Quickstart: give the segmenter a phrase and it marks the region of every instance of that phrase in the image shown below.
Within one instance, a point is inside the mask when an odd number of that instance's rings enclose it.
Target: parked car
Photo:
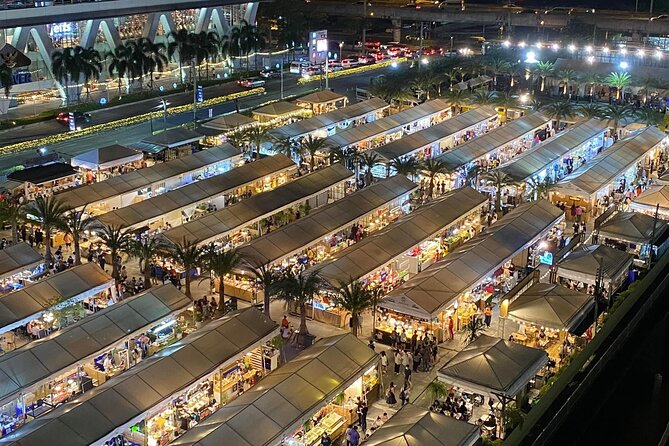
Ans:
[[[275,78],[279,78],[281,74],[278,70],[274,69],[266,69],[259,72],[260,76],[266,79]]]
[[[260,87],[265,85],[265,80],[258,78],[248,78],[246,79],[242,79],[238,81],[238,85],[248,88],[255,88]]]
[[[76,112],[70,112],[74,115],[75,124],[77,126],[82,124],[91,122],[91,113],[86,113],[80,112],[74,111]],[[56,121],[61,124],[67,126],[69,125],[70,113],[66,112],[60,112],[56,117]]]

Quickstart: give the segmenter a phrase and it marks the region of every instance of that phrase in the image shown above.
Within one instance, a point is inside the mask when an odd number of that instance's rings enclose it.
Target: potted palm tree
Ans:
[[[308,155],[309,159],[310,171],[313,172],[315,167],[315,158],[318,152],[324,151],[328,148],[328,144],[326,142],[326,138],[316,137],[312,135],[308,135],[307,137],[302,139],[300,143],[300,152],[303,157]]]
[[[163,244],[158,237],[153,236],[148,238],[143,238],[139,240],[131,240],[129,244],[129,253],[138,260],[140,271],[144,276],[144,290],[151,288],[151,262],[153,258],[161,253],[164,247]]]
[[[306,308],[308,303],[310,303],[321,288],[322,280],[319,269],[311,272],[303,274],[289,270],[277,284],[277,291],[275,299],[281,300],[294,305],[298,308],[300,316],[299,337],[299,343],[306,346],[311,344],[315,338],[309,334],[306,318]]]
[[[18,226],[25,218],[24,208],[17,202],[6,200],[0,201],[0,221],[8,223],[11,227],[12,241],[17,244],[18,241]]]
[[[351,318],[350,323],[351,333],[357,337],[360,331],[362,323],[362,313],[374,306],[375,302],[375,295],[370,292],[362,283],[350,277],[348,282],[338,282],[338,293],[333,296],[333,302],[340,307],[349,313]]]
[[[192,277],[192,270],[202,265],[204,250],[196,244],[184,237],[182,241],[170,247],[167,253],[178,263],[184,266],[185,274],[185,292],[186,296],[192,299],[191,287]]]
[[[495,188],[495,210],[497,214],[498,218],[502,216],[502,205],[501,200],[502,192],[502,188],[511,182],[511,178],[505,173],[499,170],[493,170],[488,172],[483,175],[484,180],[490,182]]]
[[[263,310],[266,316],[270,319],[270,303],[273,296],[277,293],[280,276],[269,266],[262,261],[258,260],[252,260],[252,270],[258,284],[260,284],[263,290]]]
[[[216,249],[211,245],[204,254],[202,259],[204,266],[216,276],[218,276],[219,282],[218,290],[219,298],[217,309],[217,317],[223,316],[226,312],[225,299],[225,276],[233,271],[241,262],[242,258],[236,250],[221,251]]]
[[[442,161],[437,159],[431,158],[423,160],[420,164],[420,168],[429,179],[429,183],[427,196],[430,200],[433,196],[435,184],[435,180],[438,175],[442,174],[446,174],[448,171],[447,165]]]
[[[80,249],[81,234],[92,226],[94,218],[90,217],[87,217],[85,213],[86,207],[85,205],[81,211],[71,210],[64,216],[64,228],[67,234],[71,234],[74,248],[74,265],[81,265],[81,247]]]
[[[112,272],[112,276],[118,283],[120,279],[119,265],[116,259],[121,252],[127,252],[129,248],[129,244],[131,239],[131,231],[120,225],[105,225],[100,232],[99,235],[103,242],[111,252]]]
[[[53,259],[51,248],[51,235],[54,230],[64,228],[65,224],[64,218],[68,209],[67,206],[56,197],[52,196],[48,197],[38,196],[34,201],[26,206],[26,213],[34,216],[39,223],[44,233],[46,250],[45,251],[45,259],[47,264],[51,263]]]

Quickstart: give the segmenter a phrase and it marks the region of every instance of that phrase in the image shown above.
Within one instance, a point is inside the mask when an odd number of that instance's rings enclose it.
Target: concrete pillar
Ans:
[[[142,36],[154,41],[157,34],[159,24],[162,25],[165,35],[167,35],[173,32],[177,31],[177,29],[172,16],[168,11],[164,13],[154,13],[148,14],[146,23],[143,31]]]
[[[392,23],[393,41],[397,42],[401,42],[401,37],[402,23],[401,19],[394,19],[393,18]]]
[[[80,45],[85,48],[94,47],[96,42],[97,35],[100,29],[101,29],[110,49],[114,49],[121,44],[121,40],[120,35],[117,29],[114,25],[112,19],[96,19],[92,20],[87,20],[83,32]]]

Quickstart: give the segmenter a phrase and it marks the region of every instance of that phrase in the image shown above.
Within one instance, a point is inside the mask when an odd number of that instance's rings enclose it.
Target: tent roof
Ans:
[[[599,226],[599,237],[621,240],[632,243],[636,243],[640,244],[657,242],[667,229],[668,225],[667,221],[660,219],[655,223],[654,217],[646,214],[635,212],[618,212]],[[655,229],[654,240],[650,240],[653,238],[653,228],[655,224]]]
[[[491,106],[483,106],[458,115],[435,125],[411,134],[383,146],[373,151],[386,160],[389,161],[402,156],[410,154],[420,149],[441,141],[462,131],[492,119],[497,116],[497,112]]]
[[[57,162],[15,171],[7,175],[7,179],[23,183],[26,182],[34,184],[42,184],[50,181],[74,175],[78,172],[69,164]]]
[[[343,391],[359,377],[376,364],[379,358],[365,343],[351,334],[342,334],[320,340],[283,366],[273,371],[254,387],[226,405],[173,442],[172,446],[272,446],[277,444],[334,397]]]
[[[455,170],[485,156],[490,153],[519,138],[542,127],[551,120],[540,113],[535,112],[512,121],[487,133],[458,146],[438,156],[437,159],[443,161],[450,170]]]
[[[413,122],[450,110],[451,107],[449,103],[440,99],[435,99],[378,120],[359,126],[348,129],[327,138],[326,143],[331,147],[347,147],[377,136],[385,134],[399,129]]]
[[[574,195],[579,195],[588,199],[602,189],[613,182],[619,176],[632,167],[650,151],[664,140],[666,136],[663,132],[654,127],[649,127],[641,131],[618,141],[609,148],[600,153],[587,163],[572,173],[566,176],[553,187],[552,191]]]
[[[595,283],[597,272],[601,260],[603,268],[602,276],[605,283],[610,283],[622,275],[626,275],[635,257],[631,254],[605,245],[588,245],[578,247],[567,255],[563,260],[559,262],[557,275],[565,278],[582,281],[588,283]]]
[[[82,167],[93,170],[98,169],[106,169],[136,161],[143,160],[143,153],[137,151],[127,147],[116,144],[114,145],[98,148],[83,153],[76,156],[71,159],[70,164],[75,167]]]
[[[555,284],[545,283],[535,283],[511,303],[509,307],[509,317],[518,321],[557,330],[565,329],[571,331],[579,326],[583,318],[594,303],[592,297],[587,294]]]
[[[266,176],[279,173],[295,166],[294,162],[287,156],[280,154],[270,157],[264,158],[209,178],[201,180],[116,210],[101,215],[96,218],[102,225],[120,225],[126,227],[133,227],[147,221],[168,213],[227,193],[245,185],[250,184]]]
[[[163,319],[188,307],[192,301],[170,284],[152,288],[104,309],[46,337],[23,346],[0,357],[0,374],[2,381],[0,388],[0,402],[14,396],[19,391],[48,379],[57,373],[73,367],[80,362],[113,347],[127,337],[150,328]]]
[[[656,185],[650,187],[633,200],[631,207],[633,208],[651,210],[654,212],[658,203],[660,210],[669,211],[669,185]]]
[[[417,189],[417,185],[410,181],[404,175],[397,175],[378,182],[321,208],[304,217],[256,239],[239,248],[239,253],[248,259],[252,259],[265,265],[276,263],[300,251],[322,239],[334,233],[347,227],[360,219]]]
[[[32,284],[22,289],[0,296],[0,333],[9,331],[37,317],[43,312],[51,308],[57,303],[73,299],[77,301],[84,299],[91,290],[99,290],[111,287],[114,280],[95,263],[89,263],[76,266]]]
[[[427,410],[411,404],[406,404],[369,437],[363,443],[368,446],[472,446],[480,439],[480,433],[477,426],[454,418]]]
[[[63,202],[74,208],[80,207],[116,196],[139,190],[152,184],[158,183],[212,166],[224,160],[238,156],[242,153],[230,144],[223,145],[204,150],[163,163],[157,163],[150,167],[136,170],[117,176],[111,177],[103,181],[66,190],[56,194]]]
[[[235,112],[215,118],[203,124],[203,127],[223,131],[231,130],[241,126],[253,125],[257,124],[257,121],[240,113]]]
[[[164,149],[177,147],[201,140],[204,136],[198,132],[184,128],[174,128],[145,138],[140,142],[142,143],[159,146]]]
[[[440,260],[392,291],[382,299],[380,306],[402,313],[425,319],[431,319],[463,293],[469,291],[503,264],[544,235],[564,217],[561,210],[546,200],[523,203],[484,231],[466,242]]]
[[[298,121],[269,131],[269,135],[275,138],[281,139],[288,138],[295,138],[322,129],[346,122],[350,120],[355,120],[370,114],[386,109],[390,106],[380,98],[374,98],[318,115],[304,120]]]
[[[27,269],[35,267],[44,262],[42,255],[31,246],[24,242],[19,242],[0,250],[0,280],[10,277]]]
[[[278,101],[256,109],[251,112],[255,115],[259,115],[276,117],[296,112],[303,110],[302,108],[294,104],[288,102],[282,101]]]
[[[240,355],[260,345],[276,333],[277,325],[254,307],[229,313],[219,320],[214,321],[114,378],[24,426],[20,429],[0,439],[0,444],[7,443],[23,446],[39,446],[50,443],[46,439],[58,438],[58,444],[73,446],[86,446],[103,439],[167,398],[195,383],[203,376],[232,362]],[[251,423],[259,421],[252,418]]]
[[[336,290],[340,283],[348,283],[350,279],[358,280],[375,271],[420,243],[433,237],[438,233],[471,213],[476,211],[487,201],[487,197],[467,186],[450,192],[439,199],[421,207],[359,242],[338,252],[330,259],[312,268],[320,270],[320,275]]]
[[[347,97],[345,96],[326,89],[327,90],[322,90],[311,93],[296,99],[296,102],[301,103],[317,104],[321,104],[339,101],[344,99]]]
[[[178,244],[185,238],[192,243],[204,244],[221,238],[235,231],[251,225],[265,217],[302,202],[327,190],[353,177],[354,174],[339,163],[330,166],[294,180],[272,190],[258,194],[198,219],[191,221],[162,233],[162,236],[174,244]]]
[[[508,397],[515,397],[524,387],[548,361],[548,356],[545,351],[520,345],[509,341],[485,335],[481,335],[457,354],[438,371],[438,377],[448,382],[453,382],[462,387],[478,390],[485,393],[492,392],[504,395]]]
[[[532,177],[549,168],[567,154],[577,149],[584,144],[607,131],[607,128],[601,120],[594,118],[568,128],[554,137],[547,140],[527,151],[515,157],[498,169],[510,176],[515,181],[525,181]]]

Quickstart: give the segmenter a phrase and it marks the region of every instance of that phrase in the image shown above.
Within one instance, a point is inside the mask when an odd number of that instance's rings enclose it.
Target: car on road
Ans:
[[[247,79],[242,79],[238,81],[238,85],[248,88],[254,88],[261,87],[265,85],[265,81],[264,79],[256,78],[245,78]]]
[[[56,119],[57,122],[63,125],[69,125],[70,113],[72,113],[74,118],[75,124],[78,126],[82,124],[91,122],[91,113],[86,113],[80,112],[74,111],[76,112],[61,112],[57,114]]]
[[[275,78],[279,78],[281,74],[278,70],[274,69],[265,69],[259,72],[260,76],[266,79]]]

